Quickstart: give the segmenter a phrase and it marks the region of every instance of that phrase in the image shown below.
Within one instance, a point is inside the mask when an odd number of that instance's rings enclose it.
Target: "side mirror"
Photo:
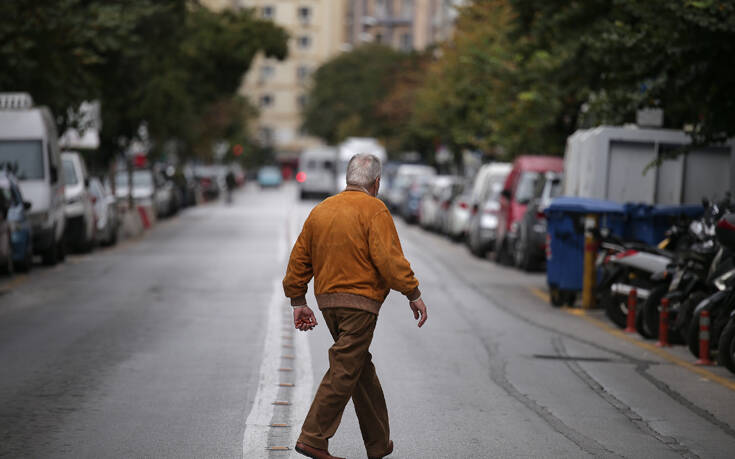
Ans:
[[[58,170],[56,166],[51,165],[50,168],[50,177],[51,183],[56,183],[58,180]]]
[[[32,206],[32,203],[28,201],[25,201],[23,204],[24,209],[26,210],[30,210]]]
[[[500,194],[501,194],[502,197],[508,200],[511,200],[512,196],[511,190],[509,189],[503,189]]]

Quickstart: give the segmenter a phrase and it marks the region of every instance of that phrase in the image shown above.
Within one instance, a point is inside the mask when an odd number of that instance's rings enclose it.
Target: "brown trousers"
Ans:
[[[380,456],[387,450],[390,439],[388,414],[383,392],[374,367],[369,350],[377,320],[377,315],[366,311],[346,308],[325,308],[321,312],[335,342],[329,351],[330,366],[322,380],[303,425],[299,441],[316,448],[328,450],[328,441],[335,433],[340,423],[343,412],[348,401],[352,397],[368,456]]]

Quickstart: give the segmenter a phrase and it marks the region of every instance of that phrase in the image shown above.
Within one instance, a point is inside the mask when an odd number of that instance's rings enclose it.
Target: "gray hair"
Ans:
[[[348,163],[346,175],[346,184],[349,185],[367,188],[373,184],[377,178],[381,176],[382,168],[381,162],[379,158],[373,154],[361,153],[353,156]]]

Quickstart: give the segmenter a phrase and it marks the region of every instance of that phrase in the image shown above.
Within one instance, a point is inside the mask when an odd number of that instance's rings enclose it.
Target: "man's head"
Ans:
[[[348,186],[357,186],[366,189],[371,195],[376,196],[379,188],[382,166],[379,158],[371,154],[356,154],[349,161],[346,174],[346,182]]]

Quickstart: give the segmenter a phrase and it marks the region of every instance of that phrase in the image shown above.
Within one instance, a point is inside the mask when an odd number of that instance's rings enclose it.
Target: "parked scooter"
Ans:
[[[722,350],[726,353],[730,353],[730,346],[725,341],[720,349],[720,340],[731,319],[732,314],[735,309],[735,257],[732,252],[735,248],[735,214],[728,214],[719,220],[716,229],[717,240],[723,248],[719,255],[720,259],[715,266],[714,262],[709,278],[717,291],[697,304],[693,312],[691,321],[687,326],[687,344],[693,355],[700,357],[700,322],[703,312],[708,311],[710,320],[709,329],[709,347],[710,353]]]

